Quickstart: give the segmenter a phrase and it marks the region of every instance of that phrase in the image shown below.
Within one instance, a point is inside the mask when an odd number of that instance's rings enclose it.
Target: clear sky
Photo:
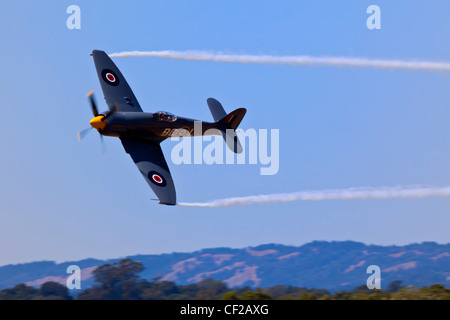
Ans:
[[[116,138],[105,138],[108,153],[102,156],[99,135],[94,131],[79,144],[76,133],[87,127],[92,116],[85,94],[93,88],[102,110],[106,109],[90,52],[98,48],[108,53],[136,50],[209,50],[240,54],[300,55],[450,61],[449,2],[360,0],[332,1],[63,1],[2,1],[0,5],[1,72],[0,179],[0,265],[41,260],[67,261],[88,258],[115,258],[136,254],[169,253],[221,246],[238,248],[268,243],[299,245],[315,240],[351,240],[380,245],[401,245],[425,241],[448,243],[450,239],[450,199],[437,198],[419,199],[334,201],[208,208],[167,207],[150,200],[154,195]],[[275,65],[236,64],[156,58],[113,58],[132,88],[144,111],[168,110],[177,115],[212,121],[205,99],[212,96],[221,101],[227,112],[243,106],[249,110],[241,125],[243,129],[280,129],[280,167],[277,175],[260,176],[260,165],[175,165],[167,157],[180,202],[200,202],[229,197],[336,188],[414,185],[446,186],[450,184],[450,73],[439,72]],[[74,3],[81,8],[81,30],[68,30],[66,8]],[[368,30],[366,8],[374,3],[381,8],[381,30]],[[166,155],[170,154],[175,142],[165,141],[162,145]]]

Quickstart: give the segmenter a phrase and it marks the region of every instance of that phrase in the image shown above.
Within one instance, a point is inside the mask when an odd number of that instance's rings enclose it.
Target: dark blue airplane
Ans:
[[[180,117],[167,112],[144,113],[136,98],[121,72],[105,52],[95,49],[92,54],[104,97],[109,110],[99,113],[91,90],[88,95],[94,117],[90,121],[91,127],[96,129],[101,135],[119,137],[125,150],[129,154],[139,170],[162,204],[171,205],[176,205],[176,193],[174,183],[170,171],[159,144],[166,139],[173,136],[189,136],[211,134],[222,135],[230,149],[236,153],[242,152],[242,148],[235,131],[246,113],[246,109],[240,107],[227,115],[220,103],[211,97],[206,100],[215,122],[202,122],[201,130],[194,130],[194,122],[198,120]],[[87,129],[78,134],[79,141],[87,133]]]

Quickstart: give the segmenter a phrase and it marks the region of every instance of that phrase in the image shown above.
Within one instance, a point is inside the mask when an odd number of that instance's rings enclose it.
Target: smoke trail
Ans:
[[[439,188],[433,187],[423,187],[411,186],[409,187],[391,187],[369,188],[329,189],[331,190],[304,191],[289,193],[285,193],[262,195],[229,198],[216,200],[210,202],[200,203],[177,203],[181,206],[204,207],[215,207],[239,205],[247,205],[267,203],[283,203],[297,201],[313,201],[336,200],[378,199],[413,198],[442,197],[450,197],[450,187],[443,187]]]
[[[391,69],[404,69],[417,70],[440,71],[450,71],[450,63],[425,61],[416,61],[373,59],[341,57],[316,57],[304,55],[298,56],[283,56],[261,55],[241,55],[227,54],[203,51],[179,51],[168,50],[164,51],[135,51],[115,53],[108,55],[111,57],[158,57],[175,59],[196,60],[237,63],[275,64],[284,64],[298,66],[324,66],[347,67],[365,67]]]

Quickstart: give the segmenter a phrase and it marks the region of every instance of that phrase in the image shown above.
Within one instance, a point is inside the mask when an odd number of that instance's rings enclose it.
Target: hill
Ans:
[[[156,277],[183,285],[195,283],[207,278],[211,278],[224,281],[230,288],[247,286],[254,287],[267,287],[282,284],[302,287],[326,289],[330,291],[351,290],[359,286],[365,285],[370,274],[366,273],[368,265],[378,265],[381,270],[381,286],[384,290],[392,281],[402,280],[405,285],[426,286],[437,282],[450,287],[450,244],[439,244],[431,242],[401,246],[383,246],[371,245],[350,241],[329,242],[316,241],[299,246],[289,246],[277,244],[268,244],[240,249],[226,248],[210,248],[188,253],[175,253],[155,255],[138,255],[126,257],[142,263],[146,269],[139,275],[144,279],[151,280]],[[22,283],[38,287],[43,283],[53,281],[65,284],[67,276],[66,270],[69,265],[78,265],[81,269],[82,290],[90,286],[93,280],[92,271],[99,265],[120,261],[121,258],[107,260],[89,259],[60,263],[46,261],[0,266],[0,290]]]

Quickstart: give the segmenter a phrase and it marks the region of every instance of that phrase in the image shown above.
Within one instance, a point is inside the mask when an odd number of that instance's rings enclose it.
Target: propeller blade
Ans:
[[[94,91],[95,90],[91,90],[87,95],[90,101],[92,110],[95,117],[98,116],[98,111],[96,103],[93,95]]]
[[[91,91],[87,93],[87,97],[88,97],[90,102],[92,111],[94,116],[95,117],[99,116],[99,114],[96,102],[94,98],[94,90],[91,90]],[[93,127],[91,126],[92,127],[86,129],[79,132],[78,133],[78,141],[81,141],[90,131]],[[103,136],[99,130],[100,136],[99,134],[100,138],[102,153],[103,155],[106,154],[106,147]],[[115,111],[111,111],[104,116],[104,120],[105,119],[110,116],[110,115],[116,111],[118,111],[118,107],[116,102],[116,104]]]
[[[100,134],[100,138],[102,151],[102,155],[105,155],[107,152],[107,150],[103,135]]]
[[[79,142],[90,132],[93,127],[88,127],[90,128],[87,128],[77,133],[78,140]]]

